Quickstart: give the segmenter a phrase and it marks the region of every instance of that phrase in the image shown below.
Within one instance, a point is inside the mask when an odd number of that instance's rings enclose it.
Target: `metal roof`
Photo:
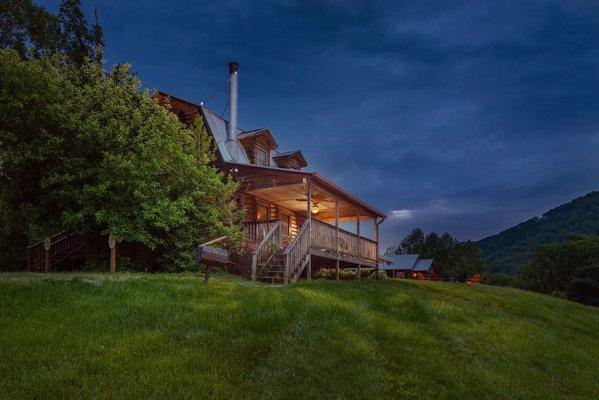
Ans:
[[[227,142],[228,121],[225,120],[205,107],[201,106],[202,113],[208,126],[208,129],[212,135],[217,145],[218,149],[223,161],[226,162],[248,164],[249,160],[244,149],[238,141]],[[238,128],[237,133],[238,135],[244,132]]]
[[[387,256],[393,261],[391,264],[387,265],[380,266],[380,269],[391,270],[412,270],[416,264],[419,258],[419,254],[404,254],[398,255],[394,254],[394,255]]]
[[[433,260],[431,259],[419,259],[416,264],[413,268],[413,271],[418,272],[422,272],[429,271],[431,268]]]

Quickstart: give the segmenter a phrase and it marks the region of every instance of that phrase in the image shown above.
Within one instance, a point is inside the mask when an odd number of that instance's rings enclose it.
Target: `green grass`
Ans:
[[[552,297],[505,288],[411,281],[355,282],[314,281],[283,288],[266,287],[222,274],[203,287],[200,275],[86,274],[0,274],[0,398],[83,398],[226,398],[295,399],[316,398],[513,399],[594,398],[599,392],[599,310]],[[103,281],[98,287],[85,279]]]

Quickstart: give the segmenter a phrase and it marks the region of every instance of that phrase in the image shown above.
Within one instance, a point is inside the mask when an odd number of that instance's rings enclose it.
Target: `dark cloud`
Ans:
[[[240,124],[246,128],[267,126],[273,129],[282,148],[302,147],[312,167],[391,215],[382,230],[384,244],[392,244],[414,227],[451,232],[461,238],[477,239],[527,219],[571,198],[599,188],[599,5],[596,1],[386,2],[377,1],[179,2],[150,1],[131,5],[116,0],[96,2],[105,32],[109,62],[130,61],[146,84],[199,102],[226,79],[226,62],[233,57],[240,62]],[[221,113],[227,99],[219,96],[208,105]],[[58,0],[46,3],[55,11]]]

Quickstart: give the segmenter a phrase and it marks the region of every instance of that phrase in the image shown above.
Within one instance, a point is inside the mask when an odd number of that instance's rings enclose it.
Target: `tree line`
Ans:
[[[552,295],[595,306],[599,306],[599,236],[593,236],[571,235],[565,242],[538,246],[534,253],[532,259],[521,265],[517,270],[515,276],[499,273],[489,275],[489,283],[504,286],[510,286]]]
[[[485,268],[485,261],[481,251],[473,241],[459,241],[447,232],[440,236],[436,233],[432,232],[426,235],[420,228],[416,228],[408,235],[396,246],[387,249],[387,254],[420,254],[420,258],[429,258],[434,260],[433,265],[438,275],[444,279],[460,279],[484,272]]]
[[[214,167],[215,152],[201,119],[188,126],[183,125],[174,114],[154,101],[152,91],[145,89],[128,64],[118,64],[106,70],[104,66],[102,30],[98,23],[88,24],[77,0],[63,0],[57,16],[26,0],[3,2],[0,11],[0,77],[0,268],[6,270],[22,269],[27,245],[61,231],[75,232],[85,237],[88,244],[84,265],[94,268],[105,264],[106,248],[104,237],[112,233],[122,245],[121,265],[139,269],[178,270],[193,268],[192,250],[194,244],[226,234],[233,245],[241,241],[240,214],[233,200],[237,185]]]

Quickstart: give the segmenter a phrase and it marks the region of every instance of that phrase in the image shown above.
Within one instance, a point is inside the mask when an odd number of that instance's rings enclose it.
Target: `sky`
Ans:
[[[413,228],[452,234],[462,240],[484,238],[593,190],[599,190],[599,1],[555,1],[373,1],[165,1],[81,0],[90,21],[96,5],[105,36],[107,64],[130,62],[145,86],[200,103],[228,79],[227,61],[239,61],[239,124],[242,129],[271,128],[281,150],[301,148],[309,166],[389,215],[381,227],[382,246],[397,244]],[[222,114],[227,100],[226,88],[205,105]],[[40,1],[47,8],[56,13],[59,1]]]

